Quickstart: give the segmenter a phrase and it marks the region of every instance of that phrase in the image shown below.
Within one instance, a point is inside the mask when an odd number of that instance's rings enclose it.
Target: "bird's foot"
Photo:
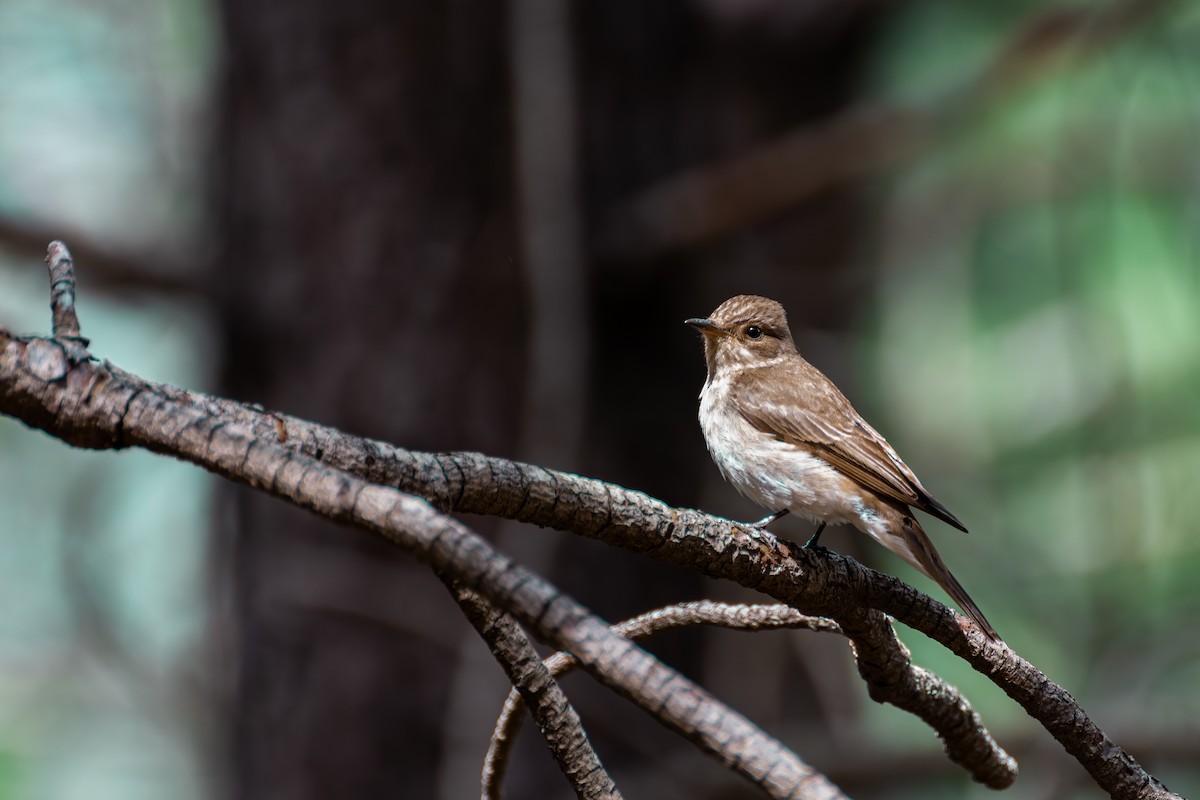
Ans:
[[[786,508],[755,522],[738,522],[734,524],[743,530],[753,539],[773,552],[780,552],[781,544],[777,536],[766,528],[770,523],[789,513]]]
[[[789,509],[784,508],[754,523],[743,523],[744,526],[762,530],[768,525],[789,513]]]
[[[819,546],[818,542],[821,535],[826,526],[826,523],[822,522],[814,533],[806,542],[803,546],[804,549],[812,549]]]

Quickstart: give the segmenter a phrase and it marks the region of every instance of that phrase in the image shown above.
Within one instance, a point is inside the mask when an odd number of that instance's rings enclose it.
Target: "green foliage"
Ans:
[[[1113,737],[1168,721],[1184,727],[1200,709],[1199,585],[1194,579],[1200,558],[1200,234],[1200,105],[1200,13],[1187,4],[1092,50],[1075,45],[1071,61],[1029,62],[1030,78],[977,113],[955,117],[940,139],[897,176],[886,212],[881,284],[868,349],[876,416],[929,487],[967,522],[971,537],[934,531],[947,560],[1004,636],[1021,652],[1073,689],[1088,708],[1105,708]],[[971,80],[966,66],[981,68],[1032,7],[922,3],[903,14],[877,71],[883,97],[933,108]],[[1010,705],[966,675],[961,682],[988,717]],[[948,674],[957,674],[936,648],[915,645],[918,660]],[[1184,770],[1179,791],[1195,791],[1200,774]]]

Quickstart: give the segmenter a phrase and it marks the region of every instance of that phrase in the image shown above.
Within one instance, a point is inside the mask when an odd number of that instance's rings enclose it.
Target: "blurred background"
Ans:
[[[764,293],[785,303],[800,351],[834,379],[972,534],[929,526],[947,562],[1010,644],[1074,694],[1100,726],[1177,793],[1200,794],[1200,491],[1200,5],[1149,1],[964,4],[941,0],[636,0],[394,3],[377,0],[6,0],[0,4],[0,325],[32,334],[49,330],[44,246],[62,237],[77,255],[81,321],[97,355],[149,378],[233,396],[417,449],[477,450],[595,476],[739,520],[763,514],[721,482],[694,419],[704,368],[696,335],[680,323],[741,292]],[[499,669],[434,577],[384,545],[147,453],[86,453],[0,420],[0,798],[183,798],[470,797],[505,685]],[[830,636],[690,631],[662,635],[647,646],[771,732],[858,799],[991,797],[945,759],[935,735],[909,715],[869,701],[843,642]],[[737,588],[557,532],[468,517],[469,524],[610,620],[694,598],[755,599]],[[724,798],[758,794],[580,674],[564,683],[625,797]],[[918,661],[961,687],[1022,767],[1013,797],[1090,798],[1101,794],[1054,740],[989,682],[912,631],[900,630]],[[507,784],[512,799],[570,796],[537,734],[524,731]],[[937,588],[857,533],[833,529],[822,542],[942,597]],[[801,542],[809,527],[785,518],[775,530]]]

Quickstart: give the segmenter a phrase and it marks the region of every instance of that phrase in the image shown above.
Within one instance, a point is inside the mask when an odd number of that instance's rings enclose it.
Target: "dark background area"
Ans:
[[[1147,2],[1069,5],[695,0],[397,4],[367,0],[169,2],[149,11],[137,2],[9,8],[9,109],[0,154],[9,176],[0,223],[0,324],[44,331],[39,250],[60,237],[77,253],[82,320],[96,353],[134,371],[267,406],[419,450],[474,450],[586,474],[740,520],[763,515],[721,483],[694,418],[704,368],[696,335],[680,323],[739,293],[763,293],[785,303],[800,350],[835,380],[973,534],[929,527],[948,562],[1009,643],[1075,694],[1109,734],[1182,794],[1197,787],[1197,563],[1191,478],[1200,462],[1200,297],[1196,165],[1200,16],[1189,7]],[[434,577],[381,542],[150,456],[77,453],[0,424],[0,532],[14,564],[0,669],[15,676],[0,722],[0,796],[181,797],[470,797],[506,684],[491,656]],[[965,797],[985,793],[946,761],[932,731],[867,699],[844,643],[828,636],[693,630],[662,635],[645,646],[784,741],[856,798]],[[565,534],[472,517],[468,523],[601,615],[615,621],[667,603],[706,597],[755,600],[748,592]],[[582,675],[564,681],[597,749],[627,797],[734,798],[753,791]],[[904,629],[917,660],[962,687],[1021,765],[1017,797],[1098,797],[1082,770],[992,685]],[[511,798],[567,797],[568,789],[534,732],[524,731],[507,784]],[[940,593],[862,536],[835,530],[825,544]],[[65,511],[37,513],[54,474],[74,488]],[[787,519],[776,530],[801,541],[809,528]]]
[[[711,247],[658,252],[630,241],[605,253],[604,228],[640,188],[737,153],[846,106],[884,14],[883,6],[817,15],[810,26],[765,8],[763,17],[729,21],[692,3],[561,5],[557,3],[351,4],[263,4],[227,3],[226,115],[218,143],[218,207],[224,211],[214,295],[224,298],[224,392],[420,449],[476,449],[614,480],[680,504],[697,505],[708,462],[694,422],[699,346],[681,319],[706,312],[732,291],[804,294],[791,304],[797,319],[835,334],[850,323],[854,287],[869,280],[854,238],[871,219],[852,187],[833,187],[821,198]],[[438,782],[467,797],[476,779],[479,744],[457,753],[459,740],[478,742],[495,710],[496,667],[421,566],[270,500],[230,491],[235,519],[227,568],[241,674],[232,703],[235,794],[253,797],[436,795]],[[510,548],[607,618],[617,619],[707,591],[699,577],[592,543],[481,522]],[[644,721],[588,686],[578,700],[611,769],[643,774],[662,758],[685,761],[688,746],[654,731],[637,740]],[[510,780],[515,796],[551,797],[562,781],[545,755],[529,747]],[[702,673],[702,639],[679,636],[654,647],[689,674]],[[723,776],[700,766],[679,790],[694,798]],[[294,580],[340,563],[342,580],[325,579],[319,596]],[[262,47],[259,32],[287,30],[288,48]],[[810,706],[815,687],[799,679],[790,702]],[[451,653],[428,646],[430,625],[450,639]],[[636,797],[662,777],[627,778]],[[751,660],[740,678],[757,681]],[[576,109],[542,108],[565,99]],[[544,160],[567,174],[546,175]]]

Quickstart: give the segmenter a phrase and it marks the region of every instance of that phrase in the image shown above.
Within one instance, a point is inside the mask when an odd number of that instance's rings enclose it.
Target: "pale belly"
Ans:
[[[756,429],[735,411],[725,412],[721,408],[730,408],[711,384],[702,392],[699,418],[709,451],[722,475],[743,495],[772,512],[787,509],[795,514],[831,524],[847,523],[865,530],[864,492],[852,481],[822,460]]]

